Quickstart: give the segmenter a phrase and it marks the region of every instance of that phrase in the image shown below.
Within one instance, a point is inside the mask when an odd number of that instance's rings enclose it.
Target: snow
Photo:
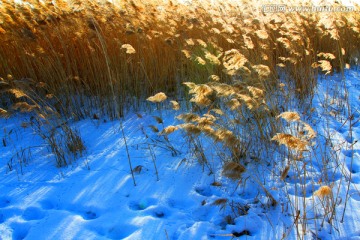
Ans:
[[[27,116],[19,116],[0,120],[2,128],[0,139],[4,139],[6,146],[2,144],[0,150],[0,239],[163,239],[230,239],[232,233],[243,239],[297,239],[293,213],[284,211],[290,203],[286,198],[299,201],[299,181],[292,177],[293,171],[289,172],[289,180],[282,182],[265,176],[261,178],[263,170],[267,166],[249,166],[251,174],[258,176],[260,181],[265,181],[265,187],[282,203],[275,207],[268,207],[268,199],[257,182],[250,180],[236,189],[237,183],[220,175],[221,164],[214,158],[211,163],[215,174],[210,174],[207,168],[203,169],[191,155],[180,132],[173,133],[169,137],[174,147],[181,152],[176,155],[158,146],[164,143],[151,141],[150,138],[161,140],[148,126],[152,124],[162,128],[153,117],[161,114],[155,111],[141,113],[142,119],[134,113],[127,116],[123,123],[133,167],[140,166],[141,170],[135,174],[136,186],[134,186],[128,163],[126,149],[119,122],[106,122],[102,120],[84,120],[71,124],[79,130],[87,148],[86,153],[68,167],[56,168],[54,157],[49,151],[43,139],[36,135],[30,126],[21,127],[21,123],[30,122]],[[316,110],[312,119],[312,125],[318,133],[320,141],[325,141],[322,136],[331,135],[332,142],[339,147],[338,167],[334,170],[329,163],[329,172],[333,178],[334,189],[338,189],[336,218],[333,223],[335,230],[325,223],[323,229],[318,226],[321,220],[309,222],[309,231],[304,239],[313,239],[311,231],[321,239],[360,239],[360,161],[359,126],[360,71],[353,69],[346,72],[346,85],[354,118],[349,122],[344,99],[345,93],[335,86],[342,86],[343,82],[339,75],[319,77],[319,82],[313,104]],[[315,218],[321,213],[312,206],[322,204],[311,195],[321,184],[317,183],[322,175],[319,162],[314,161],[306,186],[306,196],[308,217]],[[226,222],[226,216],[232,213],[229,204],[224,208],[211,204],[216,200],[222,198],[230,199],[244,210],[232,221]],[[10,171],[7,162],[19,151],[31,147],[31,156],[25,162],[19,162],[19,158],[13,158]],[[177,113],[171,110],[161,110],[165,125],[174,124]],[[352,176],[344,222],[340,221],[346,198],[347,185],[351,171]],[[153,161],[155,160],[159,176],[158,182]],[[213,181],[221,182],[222,186],[212,186]],[[155,159],[152,159],[149,146],[154,150]],[[352,123],[352,136],[349,136],[349,123]],[[338,113],[334,116],[329,114],[330,110]],[[148,139],[141,129],[145,130],[149,137]],[[344,172],[348,177],[341,177]]]

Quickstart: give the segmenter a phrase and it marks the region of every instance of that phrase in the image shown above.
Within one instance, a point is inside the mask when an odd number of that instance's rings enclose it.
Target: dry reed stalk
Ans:
[[[222,174],[227,177],[233,180],[240,180],[242,176],[242,175],[246,170],[246,168],[240,164],[235,162],[227,162],[223,167],[223,169]]]
[[[347,67],[358,54],[359,42],[359,22],[355,12],[344,15],[336,14],[331,15],[323,14],[313,15],[305,13],[277,14],[265,15],[261,22],[247,7],[252,2],[244,1],[241,14],[236,10],[240,8],[233,3],[219,4],[223,11],[227,11],[226,16],[214,6],[199,6],[195,3],[191,6],[166,3],[162,3],[165,11],[159,11],[155,3],[147,3],[145,12],[143,4],[132,1],[124,1],[119,5],[86,1],[71,3],[59,1],[52,5],[31,0],[33,7],[9,2],[4,3],[0,8],[2,13],[0,28],[0,33],[3,39],[0,69],[0,75],[5,75],[11,72],[15,77],[24,76],[32,77],[37,82],[43,81],[47,83],[52,92],[61,92],[72,110],[79,111],[79,104],[87,104],[106,111],[114,111],[108,101],[111,91],[106,83],[112,81],[120,105],[126,105],[126,94],[142,98],[160,90],[174,93],[177,87],[177,79],[204,80],[210,75],[217,75],[224,81],[229,81],[232,76],[241,76],[248,81],[254,78],[261,80],[272,79],[278,71],[284,71],[293,78],[295,88],[301,93],[311,92],[317,71],[310,66],[318,66],[327,73]],[[206,98],[195,99],[206,107],[209,103]],[[74,101],[70,98],[75,94],[80,94],[80,101]],[[96,101],[87,100],[87,95],[98,96]],[[67,82],[70,76],[79,76],[78,80]],[[283,65],[287,68],[280,70],[276,69],[276,65]],[[102,45],[111,50],[104,54]],[[111,74],[106,73],[109,66]]]

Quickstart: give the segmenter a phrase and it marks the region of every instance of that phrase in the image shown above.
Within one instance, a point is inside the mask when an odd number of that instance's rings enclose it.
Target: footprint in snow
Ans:
[[[4,197],[0,197],[0,208],[4,208],[8,206],[9,204],[10,206],[11,200],[8,198]]]
[[[354,156],[355,154],[357,159],[358,158],[360,153],[360,150],[356,149],[352,150],[348,149],[350,150],[342,150],[343,154],[347,157],[352,157],[352,156],[356,157]]]
[[[14,222],[11,224],[11,228],[13,229],[12,239],[15,240],[21,240],[25,239],[28,234],[30,228],[30,224],[26,223]]]
[[[124,224],[126,225],[116,225],[108,229],[106,236],[107,237],[111,239],[122,239],[130,237],[132,234],[138,230],[135,226]]]
[[[25,210],[22,215],[25,220],[29,221],[34,220],[38,220],[44,218],[45,214],[44,215],[44,211],[39,208],[35,207],[30,207],[26,209]]]
[[[354,151],[350,150],[344,150],[342,151],[345,156],[350,158],[351,157],[354,155]]]
[[[211,190],[210,187],[202,187],[200,186],[195,188],[195,192],[202,196],[207,197],[209,197],[213,195]]]
[[[138,201],[134,201],[130,202],[129,207],[131,209],[137,211],[139,211],[147,209],[149,206],[156,205],[157,202],[156,199],[152,198],[147,198]]]
[[[159,218],[163,218],[165,216],[164,212],[160,211],[155,211],[154,214],[155,217]]]
[[[69,212],[72,214],[79,215],[85,220],[92,220],[96,219],[100,217],[100,214],[98,213],[98,209],[95,208],[91,206],[85,206],[78,204],[69,204],[71,205],[66,205],[61,208],[61,210],[64,210]]]
[[[91,211],[87,211],[82,214],[83,219],[88,220],[92,220],[98,218],[98,216],[95,212]]]
[[[360,165],[356,162],[354,161],[351,165],[351,161],[350,160],[347,164],[348,169],[351,170],[352,173],[355,174],[360,172]]]
[[[354,139],[355,141],[354,136],[351,136],[347,135],[346,137],[345,135],[345,140],[349,143],[351,144],[354,143]]]
[[[155,207],[151,209],[148,210],[151,210],[151,215],[157,218],[166,218],[171,215],[171,210],[169,208],[162,206],[159,206]]]
[[[340,127],[342,128],[338,128],[337,131],[338,132],[341,134],[347,133],[345,132],[347,131],[345,127]]]

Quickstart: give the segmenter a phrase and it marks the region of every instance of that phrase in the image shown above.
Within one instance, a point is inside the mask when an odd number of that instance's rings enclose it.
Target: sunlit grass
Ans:
[[[260,77],[267,81],[267,88],[273,85],[279,74],[285,73],[286,78],[300,96],[311,93],[319,67],[330,75],[334,70],[341,71],[359,55],[359,16],[355,13],[261,13],[261,3],[222,1],[207,5],[200,1],[182,4],[169,1],[154,1],[144,4],[137,1],[113,1],[108,2],[84,1],[58,1],[54,4],[50,1],[28,1],[24,4],[8,1],[1,5],[0,33],[2,40],[0,56],[0,76],[10,74],[16,79],[27,77],[44,84],[46,90],[59,96],[65,107],[81,116],[90,116],[95,112],[113,117],[122,116],[125,107],[138,106],[136,102],[159,91],[174,96],[179,93],[179,83],[189,81],[200,83],[205,82],[210,75],[218,75],[223,83],[235,78],[249,83]],[[262,76],[260,68],[270,72]],[[240,56],[243,62],[233,59]]]

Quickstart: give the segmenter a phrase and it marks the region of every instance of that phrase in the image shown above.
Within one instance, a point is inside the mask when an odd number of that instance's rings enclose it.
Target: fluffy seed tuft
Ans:
[[[322,186],[316,191],[315,191],[313,195],[316,196],[320,197],[318,198],[323,198],[331,195],[332,193],[332,191],[330,187],[328,186]]]
[[[159,93],[158,93],[155,95],[148,98],[147,97],[147,101],[149,101],[155,103],[159,103],[165,101],[167,99],[167,95],[166,97],[165,93],[161,92]]]

